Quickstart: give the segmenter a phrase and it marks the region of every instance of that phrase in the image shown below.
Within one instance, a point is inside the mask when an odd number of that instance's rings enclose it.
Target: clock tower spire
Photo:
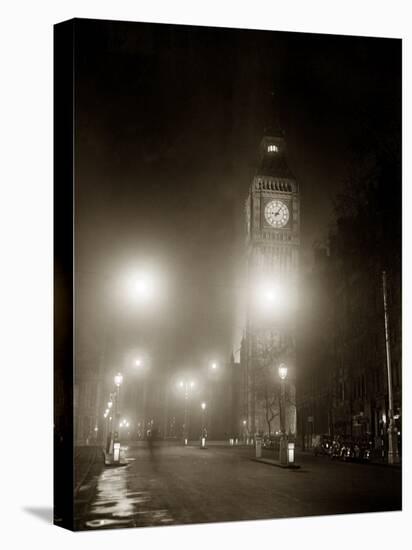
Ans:
[[[266,129],[260,143],[258,160],[246,202],[246,223],[247,227],[246,252],[248,283],[246,328],[244,333],[242,359],[245,369],[245,414],[248,420],[248,431],[252,435],[260,431],[273,433],[281,428],[279,422],[280,412],[279,381],[277,371],[279,364],[286,364],[288,368],[285,426],[286,432],[294,434],[296,429],[295,384],[296,355],[295,344],[295,310],[297,303],[297,283],[299,267],[300,229],[300,199],[299,186],[288,164],[286,154],[286,142],[279,126],[275,125]]]

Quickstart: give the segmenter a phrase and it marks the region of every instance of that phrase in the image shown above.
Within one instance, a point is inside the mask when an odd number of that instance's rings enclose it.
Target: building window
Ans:
[[[278,147],[275,145],[268,145],[267,150],[269,152],[278,152]]]

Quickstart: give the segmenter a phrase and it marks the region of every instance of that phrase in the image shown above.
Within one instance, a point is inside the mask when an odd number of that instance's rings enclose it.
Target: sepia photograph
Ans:
[[[90,19],[74,19],[54,25],[55,152],[54,157],[54,394],[55,524],[77,531],[163,526],[399,511],[402,507],[402,39]]]

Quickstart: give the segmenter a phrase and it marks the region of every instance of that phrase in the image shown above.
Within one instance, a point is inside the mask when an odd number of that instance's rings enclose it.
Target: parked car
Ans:
[[[338,459],[348,461],[369,462],[370,460],[373,446],[371,441],[367,437],[353,438],[341,436],[338,436],[333,440],[330,455],[330,459]]]
[[[267,434],[263,436],[262,443],[262,447],[265,449],[278,450],[279,448],[280,435],[278,434],[273,434],[267,435]]]
[[[332,437],[326,434],[323,434],[318,436],[315,440],[313,450],[315,456],[321,455],[325,455],[329,456],[332,450],[332,444],[333,442]]]
[[[263,436],[262,441],[262,447],[265,449],[273,449],[274,447],[274,436],[272,435],[267,435],[267,434]]]

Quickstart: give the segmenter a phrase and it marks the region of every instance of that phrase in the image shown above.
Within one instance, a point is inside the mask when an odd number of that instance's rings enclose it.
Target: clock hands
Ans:
[[[288,209],[285,204],[280,201],[273,201],[269,203],[265,210],[265,214],[269,223],[276,227],[282,227],[286,224],[289,217]]]

